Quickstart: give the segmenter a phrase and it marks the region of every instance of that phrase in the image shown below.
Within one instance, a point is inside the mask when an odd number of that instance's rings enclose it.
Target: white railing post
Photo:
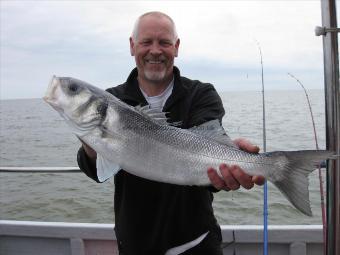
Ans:
[[[85,255],[85,249],[83,240],[79,238],[71,238],[70,241],[71,251],[71,255]]]
[[[306,243],[302,242],[294,242],[290,244],[289,251],[289,255],[307,255],[307,250]]]

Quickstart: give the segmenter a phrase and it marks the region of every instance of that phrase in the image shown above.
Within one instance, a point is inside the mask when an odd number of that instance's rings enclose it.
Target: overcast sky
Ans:
[[[263,55],[265,85],[267,89],[300,89],[295,81],[286,74],[290,72],[300,79],[308,89],[323,89],[323,69],[322,38],[314,35],[314,27],[321,24],[321,15],[320,0],[290,1],[163,1],[9,1],[1,0],[0,23],[1,27],[0,56],[1,74],[0,72],[1,99],[16,98],[35,98],[43,96],[52,75],[77,77],[103,89],[124,82],[134,65],[134,59],[130,56],[128,40],[134,23],[137,17],[144,12],[155,10],[163,11],[174,18],[181,41],[179,56],[175,61],[183,76],[214,84],[218,91],[239,90],[261,90],[261,69],[259,52],[256,40],[260,43]]]

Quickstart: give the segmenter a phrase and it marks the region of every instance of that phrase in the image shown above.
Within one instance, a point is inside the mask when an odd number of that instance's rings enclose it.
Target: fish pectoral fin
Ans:
[[[182,125],[182,121],[172,122],[168,122],[169,120],[169,118],[165,115],[169,113],[167,112],[163,112],[163,109],[161,108],[151,108],[150,105],[148,105],[142,106],[138,105],[133,108],[136,110],[145,117],[151,119],[156,122],[156,123],[161,125],[178,127]]]
[[[216,119],[204,123],[200,125],[196,126],[193,127],[189,129],[192,132],[212,139],[217,142],[221,144],[228,145],[226,146],[237,148],[237,147],[226,133],[223,127],[218,119]]]
[[[103,155],[97,153],[97,158],[96,162],[97,174],[98,180],[101,182],[103,182],[107,180],[117,173],[121,168],[118,164],[113,163],[113,162],[108,160],[102,156]]]
[[[178,255],[185,252],[186,251],[194,247],[204,240],[204,238],[208,235],[209,231],[200,236],[196,239],[194,240],[179,246],[174,247],[166,251],[165,255]]]

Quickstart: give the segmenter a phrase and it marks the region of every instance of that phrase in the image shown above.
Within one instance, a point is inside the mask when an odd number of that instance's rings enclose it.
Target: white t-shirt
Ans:
[[[163,109],[164,106],[167,100],[171,94],[173,89],[174,83],[174,78],[170,83],[168,87],[159,95],[155,96],[149,96],[140,88],[141,91],[149,105],[152,109],[156,108],[157,109]]]

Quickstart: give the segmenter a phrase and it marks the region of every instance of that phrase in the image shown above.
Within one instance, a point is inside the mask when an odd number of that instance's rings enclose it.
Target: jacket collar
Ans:
[[[137,78],[138,74],[137,68],[134,68],[131,72],[126,81],[124,85],[124,93],[121,98],[124,101],[134,106],[139,105],[144,105],[148,104],[142,93],[139,87]]]
[[[187,90],[184,86],[182,82],[179,69],[176,67],[174,67],[174,86],[172,94],[170,96],[166,102],[164,106],[163,111],[168,111],[176,102],[187,94]]]
[[[129,75],[125,84],[124,95],[122,95],[122,100],[127,102],[132,105],[145,105],[148,103],[147,102],[142,93],[139,87],[137,79],[138,73],[137,68],[134,68]],[[172,94],[171,94],[166,103],[164,107],[163,111],[166,111],[168,109],[181,98],[186,95],[187,91],[183,85],[181,81],[180,70],[176,67],[173,68],[174,72],[174,86]]]

